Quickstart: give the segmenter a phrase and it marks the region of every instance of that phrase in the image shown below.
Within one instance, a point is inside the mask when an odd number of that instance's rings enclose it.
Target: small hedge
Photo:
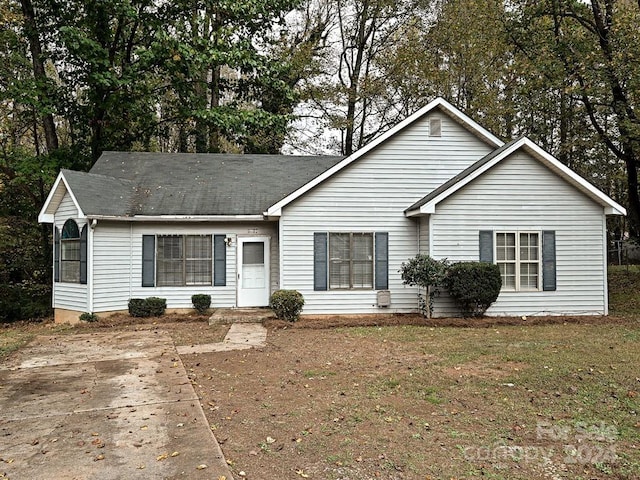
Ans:
[[[461,262],[450,265],[444,282],[450,296],[454,299],[461,309],[464,316],[482,316],[489,307],[498,297],[501,287],[501,277],[499,267],[495,264],[483,262]]]
[[[211,304],[211,295],[203,294],[194,294],[191,298],[194,307],[197,312],[201,314],[205,314],[208,309],[210,308]]]
[[[94,322],[98,321],[98,316],[94,313],[84,312],[79,316],[79,320],[81,321],[88,322]]]
[[[305,302],[302,294],[295,290],[277,290],[271,295],[269,305],[278,319],[294,322],[298,320],[303,308]]]
[[[137,298],[130,299],[128,303],[129,314],[134,317],[150,317],[161,316],[165,313],[166,307],[166,299],[157,297],[149,297],[145,299]]]

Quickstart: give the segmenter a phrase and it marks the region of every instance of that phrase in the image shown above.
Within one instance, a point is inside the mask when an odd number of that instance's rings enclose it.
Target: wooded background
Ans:
[[[351,153],[437,96],[441,95],[505,141],[525,134],[629,209],[627,218],[610,222],[611,239],[640,235],[640,204],[637,173],[640,151],[640,0],[531,0],[513,1],[479,0],[0,0],[0,321],[44,315],[48,312],[51,277],[50,225],[37,225],[37,215],[60,168],[88,170],[103,150],[268,153]]]

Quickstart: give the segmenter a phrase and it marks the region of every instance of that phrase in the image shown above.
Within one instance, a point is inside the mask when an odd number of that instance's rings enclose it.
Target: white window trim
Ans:
[[[493,256],[496,264],[505,263],[513,263],[510,261],[498,261],[497,256],[497,252],[498,248],[497,243],[497,238],[499,234],[515,234],[515,251],[516,255],[515,264],[515,289],[502,287],[500,292],[538,292],[543,290],[542,271],[542,232],[535,230],[500,230],[494,232],[493,246],[494,246]],[[520,234],[536,234],[538,237],[538,262],[526,261],[523,263],[532,264],[537,263],[538,267],[538,288],[521,288],[520,279],[520,268],[521,264],[520,255]]]

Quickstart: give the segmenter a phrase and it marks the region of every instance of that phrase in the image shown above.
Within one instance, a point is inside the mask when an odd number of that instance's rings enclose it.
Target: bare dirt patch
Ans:
[[[451,367],[444,368],[442,372],[453,378],[476,377],[490,379],[499,379],[508,377],[522,369],[526,368],[526,364],[522,363],[505,361],[496,356],[485,356],[485,357]]]
[[[168,332],[175,345],[195,345],[222,342],[229,328],[228,325],[208,326],[208,315],[198,315],[170,314],[160,317],[138,318],[123,314],[118,314],[107,317],[101,318],[95,322],[82,322],[74,325],[62,324],[55,324],[51,318],[40,322],[17,322],[10,324],[0,324],[0,359],[10,354],[30,341],[37,335],[63,335],[96,332],[111,330],[116,331],[163,330]]]

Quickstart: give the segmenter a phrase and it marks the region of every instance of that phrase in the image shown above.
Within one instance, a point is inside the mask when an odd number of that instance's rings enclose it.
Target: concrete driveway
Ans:
[[[176,478],[207,479],[232,478],[181,361],[169,336],[157,331],[50,336],[39,337],[0,367],[0,478],[19,479],[172,479]]]

